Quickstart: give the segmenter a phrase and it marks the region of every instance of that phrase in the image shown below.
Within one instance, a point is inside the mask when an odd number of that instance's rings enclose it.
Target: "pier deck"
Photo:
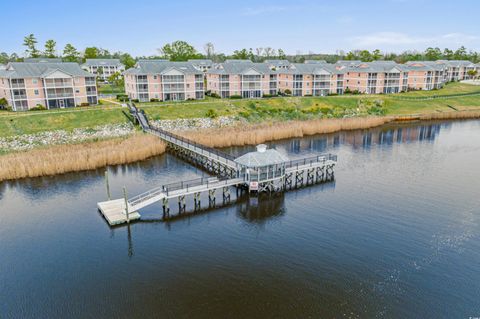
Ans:
[[[138,109],[134,104],[130,103],[129,108],[134,119],[142,128],[145,132],[156,135],[167,143],[168,148],[181,158],[200,166],[216,176],[187,181],[182,181],[158,187],[128,199],[118,199],[101,202],[97,204],[99,210],[111,226],[120,224],[140,219],[139,210],[145,207],[158,202],[162,203],[164,216],[170,216],[169,200],[177,198],[179,214],[186,211],[185,197],[193,195],[196,212],[200,207],[200,197],[202,193],[207,193],[210,204],[215,203],[216,190],[221,189],[223,202],[230,202],[230,187],[237,187],[237,191],[246,189],[252,192],[273,192],[282,191],[334,180],[334,169],[337,159],[335,155],[327,154],[289,161],[275,150],[266,150],[266,145],[259,145],[256,152],[252,152],[237,158],[223,152],[197,143],[161,129],[153,127],[149,122],[144,112]]]

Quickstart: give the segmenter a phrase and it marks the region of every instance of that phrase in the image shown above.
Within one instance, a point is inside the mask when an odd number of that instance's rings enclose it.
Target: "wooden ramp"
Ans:
[[[127,221],[127,217],[125,211],[125,199],[117,199],[103,202],[96,203],[98,208],[109,224],[111,226],[126,223]],[[136,220],[140,218],[140,214],[137,212],[129,212],[129,220],[131,221]]]

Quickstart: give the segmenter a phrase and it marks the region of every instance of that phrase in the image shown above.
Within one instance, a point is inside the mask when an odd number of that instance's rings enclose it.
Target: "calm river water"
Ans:
[[[277,149],[294,159],[323,152],[338,154],[335,182],[306,188],[270,198],[244,199],[227,207],[166,222],[161,222],[161,204],[152,205],[141,212],[144,220],[127,227],[109,228],[96,209],[96,202],[106,199],[103,170],[0,184],[0,318],[344,318],[459,318],[480,317],[480,121],[419,123],[290,140],[273,143]],[[168,154],[139,163],[110,168],[110,182],[114,197],[121,197],[123,184],[133,196],[155,186],[179,180],[199,177],[206,174]],[[234,148],[226,151],[236,154],[244,153],[251,148]]]

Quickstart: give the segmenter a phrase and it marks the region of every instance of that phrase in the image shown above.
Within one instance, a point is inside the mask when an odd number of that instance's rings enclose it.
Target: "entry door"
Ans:
[[[65,103],[64,100],[59,100],[58,103],[59,101],[59,106],[60,108],[64,108],[65,107]]]
[[[250,98],[254,98],[255,96],[255,95],[254,91],[250,91]]]

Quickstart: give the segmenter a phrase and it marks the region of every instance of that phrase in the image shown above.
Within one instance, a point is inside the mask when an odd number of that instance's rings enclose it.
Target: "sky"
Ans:
[[[204,43],[213,42],[216,52],[231,53],[236,49],[264,47],[281,48],[288,54],[304,53],[334,53],[339,50],[347,51],[355,49],[379,49],[383,52],[400,52],[406,50],[423,50],[428,47],[457,48],[463,45],[469,49],[480,51],[480,0],[321,0],[317,1],[297,0],[242,0],[228,1],[204,0],[200,1],[172,0],[168,1],[138,0],[95,1],[89,0],[73,1],[41,0],[0,0],[3,26],[0,30],[0,52],[23,54],[25,49],[22,45],[24,36],[32,33],[37,37],[39,49],[47,39],[55,39],[60,50],[69,42],[81,51],[88,46],[95,46],[107,49],[111,52],[120,51],[129,53],[135,56],[146,56],[158,54],[157,49],[170,42],[181,39],[193,45],[200,53],[204,53]]]

